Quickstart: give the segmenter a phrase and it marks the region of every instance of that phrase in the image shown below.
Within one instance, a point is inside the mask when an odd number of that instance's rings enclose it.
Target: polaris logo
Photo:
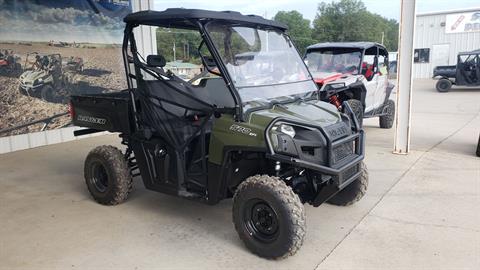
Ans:
[[[341,127],[329,130],[328,131],[329,135],[334,138],[336,138],[347,134],[347,130],[345,126],[341,126]]]
[[[77,119],[78,121],[90,123],[94,124],[105,125],[107,120],[103,118],[91,117],[93,116],[78,115]]]

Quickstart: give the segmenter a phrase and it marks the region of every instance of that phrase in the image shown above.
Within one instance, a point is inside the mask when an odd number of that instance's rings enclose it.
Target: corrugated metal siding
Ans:
[[[413,78],[431,78],[433,71],[432,57],[433,47],[434,44],[450,44],[450,48],[449,65],[453,65],[456,64],[456,59],[458,52],[475,50],[480,48],[480,32],[461,33],[449,34],[445,34],[445,26],[440,25],[446,21],[446,14],[437,14],[435,15],[427,15],[417,16],[416,26],[415,49],[424,48],[430,48],[430,59],[429,63],[414,63],[413,74]]]

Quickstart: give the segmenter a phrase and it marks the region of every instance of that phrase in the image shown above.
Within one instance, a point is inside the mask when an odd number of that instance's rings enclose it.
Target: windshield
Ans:
[[[312,51],[307,53],[305,61],[311,73],[332,73],[353,74],[355,75],[359,73],[359,70],[361,59],[362,52],[358,51],[347,51],[326,50],[322,51]]]
[[[243,26],[233,26],[214,22],[207,25],[207,30],[213,41],[244,104],[251,101],[268,102],[275,98],[312,93],[317,89],[296,49],[288,37],[278,30],[265,30]]]

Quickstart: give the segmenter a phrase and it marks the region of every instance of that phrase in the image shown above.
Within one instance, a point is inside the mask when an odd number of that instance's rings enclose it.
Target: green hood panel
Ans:
[[[314,100],[313,101],[303,102],[298,102],[282,105],[276,105],[271,109],[259,111],[252,113],[249,122],[257,122],[256,118],[261,118],[265,117],[270,119],[270,121],[279,117],[296,122],[307,122],[305,123],[321,126],[327,126],[338,122],[341,118],[339,111],[334,105],[320,101]]]
[[[294,122],[307,123],[311,125],[316,125],[324,127],[341,121],[341,117],[337,108],[333,105],[321,101],[314,100],[310,101],[276,105],[271,108],[252,112],[248,116],[245,122],[235,122],[232,116],[226,114],[219,118],[214,119],[214,123],[211,135],[209,149],[209,161],[216,164],[222,164],[223,158],[224,150],[230,148],[244,149],[249,148],[254,148],[267,150],[267,146],[265,140],[265,131],[267,127],[274,119],[279,118]]]

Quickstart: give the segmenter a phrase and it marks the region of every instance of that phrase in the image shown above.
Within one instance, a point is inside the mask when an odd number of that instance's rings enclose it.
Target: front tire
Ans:
[[[357,118],[358,124],[359,122],[360,127],[363,127],[363,121],[364,109],[361,101],[354,99],[348,99],[347,102],[351,108],[353,112]]]
[[[346,206],[351,205],[360,200],[365,194],[367,190],[369,181],[368,176],[368,171],[366,165],[361,161],[360,166],[361,173],[359,178],[355,180],[342,190],[338,192],[338,193],[328,200],[328,203],[339,206]]]
[[[438,92],[447,92],[451,89],[452,85],[452,82],[450,80],[442,78],[443,79],[438,80],[438,82],[436,84],[436,88]]]
[[[386,107],[385,115],[380,116],[379,119],[379,124],[380,128],[388,129],[392,128],[394,122],[395,114],[395,103],[394,101],[389,99],[386,103],[385,105]]]
[[[104,145],[97,147],[90,151],[85,161],[84,172],[87,188],[94,199],[99,203],[105,205],[115,205],[126,201],[133,186],[130,171],[126,161],[121,151],[113,146]]]
[[[54,102],[55,96],[53,87],[50,85],[45,85],[41,88],[40,93],[40,97],[45,101],[50,102]]]
[[[19,91],[21,95],[29,96],[28,92],[26,91],[28,90],[23,89],[20,85],[19,87]]]
[[[303,243],[306,230],[306,218],[304,207],[297,194],[279,178],[266,175],[257,175],[248,178],[239,185],[233,199],[233,222],[240,237],[247,247],[254,253],[261,257],[274,259],[285,258],[294,254],[299,250]]]

